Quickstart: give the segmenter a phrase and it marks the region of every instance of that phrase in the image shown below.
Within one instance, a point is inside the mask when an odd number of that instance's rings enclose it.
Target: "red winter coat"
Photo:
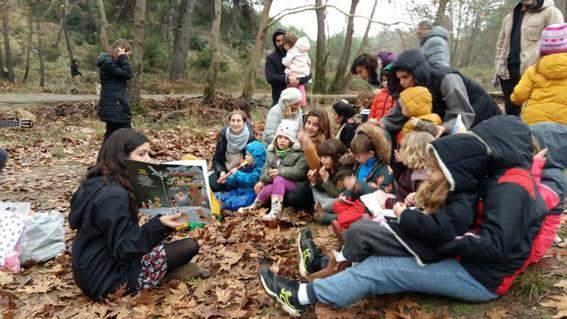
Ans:
[[[371,106],[369,118],[373,118],[379,121],[382,117],[388,114],[393,105],[394,99],[389,93],[389,90],[386,88],[382,88],[379,93],[375,95]]]

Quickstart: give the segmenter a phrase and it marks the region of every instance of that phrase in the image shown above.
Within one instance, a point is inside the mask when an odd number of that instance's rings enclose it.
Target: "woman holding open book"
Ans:
[[[94,299],[100,299],[124,286],[129,292],[156,286],[163,280],[166,274],[176,275],[171,271],[177,268],[176,272],[187,270],[188,262],[199,252],[199,245],[195,240],[187,238],[164,244],[161,242],[177,228],[187,225],[182,220],[182,214],[166,215],[157,215],[139,227],[138,210],[132,188],[126,175],[126,159],[149,162],[150,145],[147,137],[130,129],[119,129],[111,135],[101,148],[97,164],[91,168],[72,198],[69,224],[77,233],[72,245],[72,268],[75,281],[85,294]]]

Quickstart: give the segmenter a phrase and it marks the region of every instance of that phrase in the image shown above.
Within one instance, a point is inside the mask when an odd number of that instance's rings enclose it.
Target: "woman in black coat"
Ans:
[[[129,292],[154,287],[162,281],[165,275],[181,265],[185,265],[198,253],[199,245],[195,240],[187,238],[169,243],[162,243],[176,228],[186,225],[179,220],[181,214],[165,215],[157,215],[139,227],[138,210],[133,192],[126,175],[125,160],[149,161],[150,144],[145,136],[130,129],[121,129],[113,133],[103,145],[101,149],[98,163],[90,170],[71,200],[71,211],[68,218],[71,228],[77,231],[71,250],[73,276],[76,283],[85,294],[94,299],[100,299],[113,292],[120,287],[125,286]]]
[[[101,87],[100,97],[98,109],[98,114],[101,121],[106,122],[106,131],[104,137],[104,142],[115,131],[121,128],[131,128],[131,113],[127,91],[127,81],[131,78],[132,74],[131,68],[128,62],[128,56],[131,51],[130,43],[124,39],[119,39],[114,42],[108,53],[102,53],[97,60],[97,67],[99,68]]]

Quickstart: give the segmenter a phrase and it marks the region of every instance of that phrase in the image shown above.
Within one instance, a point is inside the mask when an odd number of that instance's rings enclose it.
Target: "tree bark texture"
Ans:
[[[316,50],[315,73],[313,91],[315,93],[324,93],[326,90],[326,72],[325,68],[326,60],[326,31],[325,33],[326,8],[322,7],[322,0],[315,0],[315,6],[319,8],[315,10],[317,21],[317,37]]]
[[[344,45],[337,71],[329,92],[335,94],[339,93],[344,93],[346,85],[343,81],[349,60],[352,47],[352,38],[354,30],[354,17],[355,13],[359,0],[351,0],[351,5],[349,15],[347,22],[347,28],[346,32]]]
[[[99,11],[101,17],[100,36],[99,36],[102,49],[106,52],[109,52],[108,33],[107,35],[108,26],[108,22],[106,16],[103,0],[97,0],[97,4]]]
[[[68,4],[69,6],[68,0],[64,0],[63,3],[61,10],[61,17],[63,33],[65,38],[66,48],[68,53],[69,61],[69,66],[73,63],[74,57],[72,49],[72,46],[67,26],[67,14]]]
[[[134,31],[133,35],[132,58],[131,64],[132,66],[132,77],[129,82],[128,90],[130,102],[134,107],[140,107],[141,99],[141,91],[143,70],[144,48],[143,43],[144,45],[145,26],[146,0],[136,0],[134,12]]]
[[[0,8],[2,12],[2,30],[4,41],[5,61],[8,74],[7,81],[14,83],[15,81],[12,56],[10,46],[9,23],[8,13],[9,11],[8,0],[3,0],[0,4]]]
[[[207,74],[206,81],[207,83],[204,91],[204,95],[203,102],[205,105],[210,104],[214,101],[216,86],[217,77],[219,69],[220,62],[219,58],[220,34],[221,14],[222,4],[222,0],[213,0],[213,18],[211,30],[210,43],[212,52],[210,65]]]
[[[193,0],[182,0],[179,8],[181,13],[178,21],[176,25],[176,29],[174,38],[174,42],[170,65],[169,79],[174,81],[188,78],[187,77],[186,66],[190,43],[192,24]]]
[[[251,99],[255,89],[255,85],[257,74],[258,65],[261,58],[262,52],[263,44],[265,40],[267,29],[267,25],[269,18],[269,12],[272,4],[272,0],[265,0],[264,2],[258,29],[253,50],[252,51],[249,63],[247,69],[246,73],[246,77],[241,97],[248,100]]]

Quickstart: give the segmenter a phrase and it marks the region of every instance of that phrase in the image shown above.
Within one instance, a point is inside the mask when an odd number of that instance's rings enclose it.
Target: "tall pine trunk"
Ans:
[[[65,38],[66,48],[68,53],[69,61],[69,66],[71,66],[73,62],[74,58],[70,37],[67,26],[67,18],[68,0],[64,0],[63,5],[61,12],[61,22],[63,33]]]
[[[169,76],[169,80],[179,80],[187,78],[186,63],[189,50],[192,25],[193,0],[181,0],[180,10],[181,14],[177,23],[174,39],[174,45],[171,57]]]
[[[324,93],[326,90],[326,72],[325,68],[326,62],[326,37],[325,30],[326,8],[322,6],[322,0],[316,0],[315,3],[316,8],[317,28],[316,58],[315,67],[315,75],[314,80],[313,91],[317,93]]]
[[[375,0],[374,3],[370,16],[370,20],[369,20],[364,34],[359,48],[358,49],[355,55],[355,57],[356,57],[362,54],[366,48],[366,47],[368,43],[368,36],[372,23],[371,19],[372,21],[376,9],[378,0]],[[345,89],[348,86],[352,78],[352,73],[348,69],[344,80],[345,85]],[[384,67],[386,66],[381,66]]]
[[[45,85],[45,80],[46,76],[45,72],[45,68],[43,52],[42,33],[40,23],[40,19],[38,16],[36,20],[37,36],[37,50],[39,62],[40,83],[39,84],[42,89]]]
[[[258,65],[261,58],[262,50],[264,41],[265,41],[267,29],[267,25],[269,18],[269,12],[272,4],[272,0],[264,0],[263,8],[255,41],[254,47],[252,51],[250,60],[248,64],[246,78],[244,83],[244,87],[242,92],[241,97],[248,100],[252,98],[255,89],[255,85]]]
[[[100,36],[99,36],[102,49],[106,52],[109,52],[109,46],[107,30],[108,30],[108,22],[106,16],[103,0],[97,0],[97,5],[101,17]]]
[[[33,36],[33,18],[34,8],[30,2],[29,5],[29,9],[27,25],[28,30],[27,45],[26,51],[25,70],[24,75],[22,80],[22,84],[26,82],[29,74],[30,66],[30,59],[31,51],[33,43],[32,44]]]
[[[128,90],[130,102],[135,109],[141,107],[141,91],[143,70],[144,48],[144,37],[145,33],[144,28],[145,24],[146,2],[145,0],[136,0],[134,12],[134,31],[133,35],[132,58],[131,65],[132,63],[132,77],[129,82]]]
[[[335,77],[331,86],[329,92],[336,94],[344,93],[346,86],[343,80],[347,69],[347,65],[349,61],[352,47],[352,40],[354,29],[354,16],[359,0],[351,0],[351,5],[347,22],[347,27],[344,45],[343,49]]]
[[[207,83],[204,91],[204,95],[203,102],[205,105],[213,103],[215,95],[217,77],[220,63],[219,58],[220,34],[220,30],[222,6],[222,0],[213,0],[213,18],[211,32],[210,43],[212,52],[210,65],[208,70],[206,79]]]
[[[9,20],[8,13],[9,13],[8,0],[3,0],[0,4],[0,8],[2,12],[2,31],[4,39],[4,46],[5,54],[6,66],[8,73],[7,80],[13,83],[15,82],[12,56],[10,46],[9,24]]]

